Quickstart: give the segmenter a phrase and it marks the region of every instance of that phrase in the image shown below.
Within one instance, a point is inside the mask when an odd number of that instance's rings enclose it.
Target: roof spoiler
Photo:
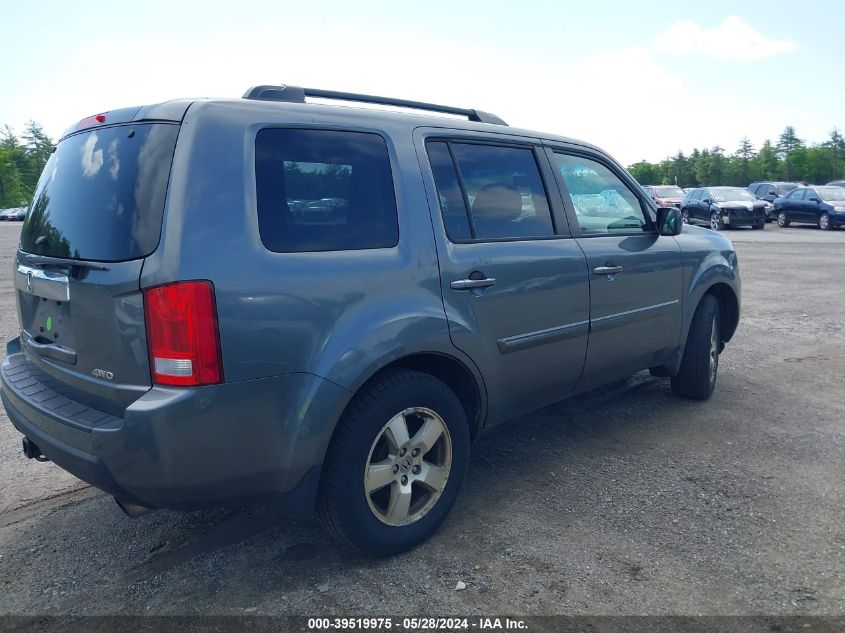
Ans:
[[[473,109],[468,109],[387,97],[300,87],[281,85],[261,85],[252,87],[243,95],[243,99],[300,103],[305,103],[306,97],[394,106],[462,116],[467,117],[470,121],[508,126],[505,122],[496,115]]]

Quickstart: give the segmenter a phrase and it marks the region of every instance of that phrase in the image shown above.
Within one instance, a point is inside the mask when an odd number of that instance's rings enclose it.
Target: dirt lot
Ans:
[[[334,545],[313,522],[291,522],[270,506],[191,513],[159,512],[132,520],[123,515],[110,497],[86,487],[54,466],[23,459],[18,434],[0,413],[0,613],[75,614],[409,614],[484,613],[541,614],[845,614],[845,340],[845,231],[826,233],[810,228],[779,229],[769,224],[765,232],[734,231],[744,285],[743,323],[722,359],[717,392],[707,404],[673,399],[666,381],[641,374],[627,381],[524,417],[482,435],[475,446],[468,481],[449,520],[431,541],[411,552],[389,560],[367,560]],[[9,274],[19,228],[0,224],[0,335],[7,340],[17,328]]]

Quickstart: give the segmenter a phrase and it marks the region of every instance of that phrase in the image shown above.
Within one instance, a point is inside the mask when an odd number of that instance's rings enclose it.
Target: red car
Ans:
[[[679,187],[672,185],[652,185],[643,187],[647,194],[654,200],[658,207],[675,207],[680,208],[682,199],[684,196],[684,191]]]

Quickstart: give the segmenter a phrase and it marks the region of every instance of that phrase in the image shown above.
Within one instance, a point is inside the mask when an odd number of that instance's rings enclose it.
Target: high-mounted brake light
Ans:
[[[92,115],[87,117],[79,121],[74,129],[78,130],[104,123],[106,122],[107,118],[106,113],[100,113],[102,114]]]
[[[168,284],[144,290],[145,317],[149,355],[153,382],[161,385],[193,386],[220,383],[223,379],[213,284],[207,281],[188,281]]]

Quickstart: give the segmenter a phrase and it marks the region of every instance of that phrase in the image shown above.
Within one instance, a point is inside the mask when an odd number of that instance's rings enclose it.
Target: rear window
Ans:
[[[259,131],[256,140],[256,181],[259,228],[262,241],[269,250],[277,252],[303,252],[368,249],[394,247],[398,242],[398,223],[394,189],[387,146],[382,136],[370,133],[322,130],[282,129],[269,128]]]
[[[21,249],[26,252],[56,257],[102,261],[121,261],[145,257],[154,251],[159,241],[167,184],[179,127],[174,124],[139,124],[96,129],[69,137],[60,142],[43,171],[21,233]]]

